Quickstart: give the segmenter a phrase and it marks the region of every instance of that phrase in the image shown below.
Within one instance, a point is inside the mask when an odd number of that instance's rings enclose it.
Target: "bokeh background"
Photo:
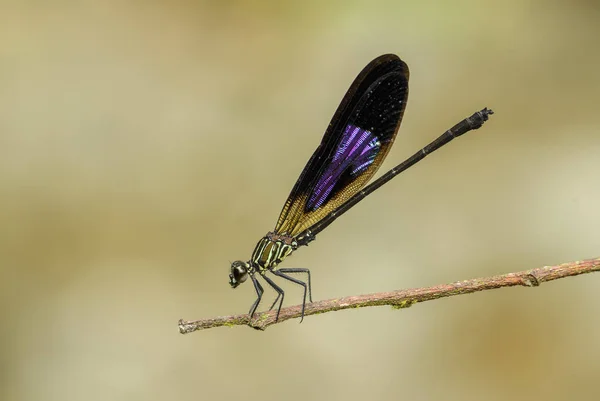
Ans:
[[[315,299],[432,285],[600,256],[600,73],[600,6],[598,1],[518,0],[494,1],[98,1],[1,1],[0,20],[0,400],[328,400],[599,400],[600,276],[589,275],[552,282],[533,289],[512,288],[435,301],[399,311],[386,307],[337,312],[284,323],[260,332],[242,327],[216,329],[181,336],[176,321],[245,312],[256,297],[248,283],[232,292],[227,283],[230,260],[247,259],[258,239],[273,227],[284,201],[354,76],[373,58],[387,52],[399,54],[411,68],[411,91],[403,125],[383,170],[392,167],[466,116],[487,105],[497,112],[483,129],[466,135],[395,179],[323,232],[313,244],[286,260],[286,267],[311,267]],[[300,302],[301,289],[284,284],[288,305]]]

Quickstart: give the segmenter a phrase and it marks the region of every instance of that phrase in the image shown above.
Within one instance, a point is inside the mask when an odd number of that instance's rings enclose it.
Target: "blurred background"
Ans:
[[[324,231],[312,245],[297,252],[283,265],[312,269],[314,299],[426,286],[600,256],[600,114],[597,109],[600,92],[600,3],[592,0],[422,1],[62,1],[1,1],[0,20],[0,400],[279,400],[336,399],[359,400],[599,400],[597,375],[600,364],[600,276],[590,275],[555,281],[533,289],[511,288],[430,302],[400,311],[385,307],[331,313],[283,323],[260,333],[245,327],[215,329],[181,336],[176,321],[247,312],[256,295],[251,284],[230,290],[227,277],[231,260],[248,259],[257,241],[274,226],[284,201],[351,82],[367,63],[382,53],[397,53],[411,69],[410,94],[403,125],[382,170],[388,170],[466,116],[486,106],[497,112],[484,128],[460,138],[389,183]],[[301,302],[301,288],[284,283],[287,306]],[[268,291],[265,306],[275,297]]]

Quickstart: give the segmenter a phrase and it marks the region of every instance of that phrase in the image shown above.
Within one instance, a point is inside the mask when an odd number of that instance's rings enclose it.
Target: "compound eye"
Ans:
[[[245,267],[246,266],[244,266],[239,265],[235,267],[234,272],[234,276],[235,280],[239,283],[243,283],[247,278],[247,271]]]
[[[246,281],[248,274],[248,263],[237,261],[231,264],[231,270],[229,275],[230,279],[230,285],[234,288],[240,284]]]

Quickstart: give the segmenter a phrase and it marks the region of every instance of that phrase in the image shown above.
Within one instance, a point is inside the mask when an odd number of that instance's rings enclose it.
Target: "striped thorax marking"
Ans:
[[[290,237],[269,232],[266,236],[261,239],[256,246],[251,258],[251,263],[258,268],[259,272],[263,272],[267,270],[272,270],[288,256],[298,247],[296,240]]]

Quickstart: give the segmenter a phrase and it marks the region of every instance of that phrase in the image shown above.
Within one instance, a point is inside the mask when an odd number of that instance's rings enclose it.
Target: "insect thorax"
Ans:
[[[294,238],[269,232],[266,236],[261,239],[256,246],[251,258],[251,263],[260,271],[270,270],[275,268],[280,263],[295,250],[297,249],[298,245]]]

